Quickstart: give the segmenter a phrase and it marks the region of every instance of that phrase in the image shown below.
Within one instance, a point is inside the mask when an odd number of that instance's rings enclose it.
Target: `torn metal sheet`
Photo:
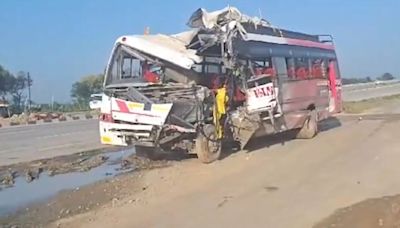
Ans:
[[[197,55],[196,54],[196,50],[188,49],[186,47],[186,43],[178,38],[172,36],[157,34],[159,35],[145,35],[125,36],[121,37],[117,40],[117,44],[121,44],[126,45],[132,48],[165,61],[167,61],[186,69],[191,69],[193,64],[198,63],[202,61],[202,57]]]
[[[237,8],[233,7],[227,7],[223,9],[211,12],[207,12],[205,9],[201,8],[195,11],[190,18],[187,24],[190,27],[194,28],[198,28],[213,29],[214,27],[223,23],[226,23],[230,21],[240,21],[242,17],[241,13]]]

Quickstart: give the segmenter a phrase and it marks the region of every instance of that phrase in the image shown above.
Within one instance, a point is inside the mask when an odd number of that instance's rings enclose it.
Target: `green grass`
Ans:
[[[398,95],[386,96],[387,97],[374,98],[360,101],[352,102],[343,102],[343,108],[344,112],[349,113],[357,114],[362,113],[374,108],[390,103],[397,100],[400,100],[400,94],[396,94]]]

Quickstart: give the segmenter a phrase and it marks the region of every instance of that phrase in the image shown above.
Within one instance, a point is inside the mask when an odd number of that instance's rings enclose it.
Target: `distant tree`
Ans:
[[[71,93],[71,97],[74,99],[75,103],[79,104],[81,108],[85,107],[88,107],[89,99],[90,99],[90,95],[95,93],[99,93],[102,91],[103,79],[103,75],[98,74],[100,75],[91,75],[83,77],[72,85]]]
[[[342,84],[344,85],[348,84],[352,84],[363,83],[370,82],[373,80],[369,77],[365,77],[367,78],[342,78]]]
[[[396,78],[391,74],[389,73],[385,73],[380,77],[378,77],[378,80],[386,81],[388,80],[392,80]]]
[[[5,100],[5,96],[9,94],[10,94],[11,91],[15,83],[15,77],[10,72],[5,69],[0,65],[0,93],[1,99]]]
[[[13,104],[18,111],[22,111],[22,102],[24,98],[24,94],[23,96],[24,91],[28,86],[28,84],[32,85],[33,81],[31,80],[28,81],[27,75],[23,72],[18,72],[17,76],[16,76],[11,85],[10,92],[11,95],[13,100]]]

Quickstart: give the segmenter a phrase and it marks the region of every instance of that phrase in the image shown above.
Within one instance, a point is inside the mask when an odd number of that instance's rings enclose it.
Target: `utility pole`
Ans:
[[[28,111],[30,114],[31,110],[31,81],[30,74],[31,73],[27,72],[28,88]]]
[[[54,109],[54,95],[52,95],[51,100],[51,110],[53,113]]]

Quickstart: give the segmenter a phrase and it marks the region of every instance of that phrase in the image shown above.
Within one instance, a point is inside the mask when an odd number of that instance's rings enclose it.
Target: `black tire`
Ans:
[[[303,127],[302,127],[298,133],[297,132],[296,138],[301,139],[311,139],[315,137],[318,133],[318,122],[317,115],[315,111],[312,111],[304,123]]]
[[[203,133],[199,133],[196,140],[195,145],[195,151],[200,161],[207,164],[215,161],[219,159],[221,154],[221,148],[222,150],[221,141],[216,139],[217,138],[214,125],[205,125],[203,128]]]

